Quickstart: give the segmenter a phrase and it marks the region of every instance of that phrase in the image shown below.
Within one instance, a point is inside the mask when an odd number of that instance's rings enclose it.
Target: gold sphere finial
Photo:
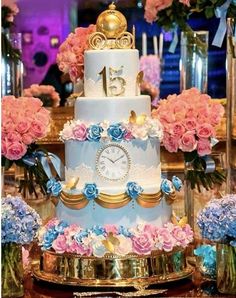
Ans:
[[[127,23],[126,19],[122,13],[117,10],[115,5],[113,1],[109,6],[107,10],[104,11],[99,15],[96,23],[97,31],[103,33],[107,38],[111,38],[115,39],[119,35],[127,30]]]

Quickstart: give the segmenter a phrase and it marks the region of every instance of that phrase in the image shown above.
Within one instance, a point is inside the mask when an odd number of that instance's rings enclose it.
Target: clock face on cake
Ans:
[[[130,159],[129,155],[127,151],[123,146],[116,144],[110,144],[100,149],[97,155],[96,162],[96,168],[100,176],[106,179],[116,181],[116,180],[120,180],[126,177],[129,171],[130,167]]]

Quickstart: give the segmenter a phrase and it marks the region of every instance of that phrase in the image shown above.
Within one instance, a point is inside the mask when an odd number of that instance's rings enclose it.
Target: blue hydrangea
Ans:
[[[161,190],[164,194],[169,195],[174,192],[174,190],[173,185],[171,181],[167,179],[163,179],[161,183],[161,187],[160,185]]]
[[[116,123],[118,124],[114,124],[110,125],[107,131],[108,136],[112,139],[110,140],[117,141],[122,141],[124,137],[126,131],[122,126],[120,123]]]
[[[82,192],[87,199],[90,200],[96,199],[98,196],[98,192],[99,194],[97,186],[95,183],[86,183],[83,190],[82,191]]]
[[[105,235],[106,233],[105,229],[101,226],[97,225],[94,225],[91,230],[91,232],[95,233],[98,237],[100,235]]]
[[[1,239],[2,243],[7,243],[12,242],[22,244],[28,244],[32,242],[35,238],[38,230],[41,224],[41,220],[39,216],[35,210],[28,205],[19,197],[14,197],[8,196],[10,197],[2,198],[1,203]]]
[[[137,199],[139,195],[143,192],[143,188],[140,186],[135,182],[128,182],[126,188],[126,192],[132,200],[133,199]]]
[[[51,248],[52,246],[53,241],[57,238],[59,234],[55,229],[56,228],[52,228],[48,229],[45,233],[43,237],[42,248],[42,249],[47,250]]]
[[[87,137],[89,141],[93,141],[97,142],[99,141],[101,137],[101,133],[103,132],[103,128],[98,124],[94,124],[90,126],[87,130]]]
[[[132,237],[132,233],[125,227],[121,225],[121,226],[118,227],[118,234],[120,234],[126,237],[132,238],[130,237]]]
[[[180,191],[183,185],[181,179],[176,176],[173,176],[172,179],[172,183],[176,191]]]
[[[212,277],[215,277],[216,275],[216,248],[215,246],[207,245],[202,245],[200,246],[194,250],[194,254],[197,256],[201,257],[202,261],[202,265],[204,272]]]
[[[54,178],[52,178],[48,180],[46,185],[47,189],[47,193],[53,194],[52,195],[57,197],[61,192],[62,191],[62,187],[61,183]]]

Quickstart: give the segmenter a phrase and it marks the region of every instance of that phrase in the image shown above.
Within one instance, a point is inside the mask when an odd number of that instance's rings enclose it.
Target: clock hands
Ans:
[[[114,161],[106,156],[102,156],[107,159],[111,162],[114,163]]]
[[[120,156],[120,157],[113,161],[113,163],[115,163],[119,160],[124,157],[124,154]]]

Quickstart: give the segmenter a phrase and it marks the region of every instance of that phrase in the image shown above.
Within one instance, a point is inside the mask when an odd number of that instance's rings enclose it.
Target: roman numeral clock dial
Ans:
[[[127,151],[123,146],[116,144],[109,144],[99,150],[96,159],[96,169],[99,175],[103,178],[109,180],[115,181],[124,179],[128,174],[130,167],[130,159],[129,155]]]

